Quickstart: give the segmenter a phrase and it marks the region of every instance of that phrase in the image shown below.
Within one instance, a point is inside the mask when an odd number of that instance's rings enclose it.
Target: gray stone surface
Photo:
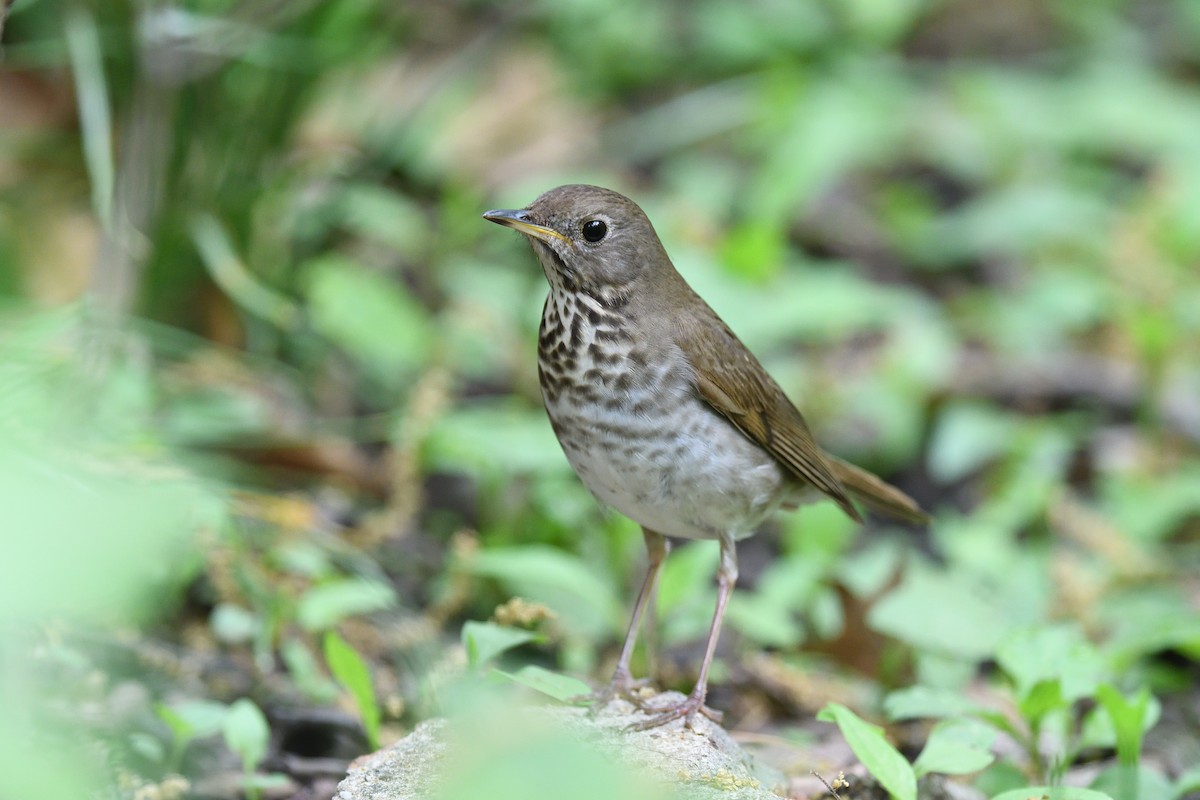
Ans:
[[[409,735],[389,747],[355,761],[351,766],[347,776],[339,785],[337,797],[341,800],[414,800],[431,797],[448,747],[446,732],[448,724],[443,718],[423,722]]]
[[[533,706],[516,711],[542,726],[549,726],[609,758],[675,790],[676,796],[706,800],[777,800],[787,783],[781,774],[758,763],[742,750],[720,726],[702,717],[691,730],[678,721],[647,731],[628,731],[627,726],[645,718],[632,704],[618,699],[591,716],[584,708],[565,706]],[[408,736],[392,746],[357,761],[339,787],[338,800],[427,800],[434,797],[439,779],[455,766],[447,756],[455,733],[452,722],[440,718],[422,723]],[[678,693],[666,693],[650,699],[651,706],[683,699]]]

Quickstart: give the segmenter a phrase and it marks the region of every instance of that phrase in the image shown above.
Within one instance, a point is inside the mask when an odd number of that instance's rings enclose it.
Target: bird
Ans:
[[[642,710],[649,717],[629,727],[645,730],[680,719],[693,728],[700,714],[716,721],[721,715],[705,705],[708,679],[725,611],[738,577],[736,542],[751,535],[774,511],[829,497],[853,520],[863,522],[856,501],[874,510],[916,524],[930,519],[911,497],[872,474],[822,450],[802,415],[747,347],[677,271],[646,213],[631,199],[613,190],[575,183],[548,190],[524,208],[487,210],[483,219],[517,230],[529,241],[550,286],[542,313],[537,346],[539,384],[549,420],[570,465],[595,498],[641,525],[649,562],[611,682],[592,697],[597,703],[630,696],[642,683],[631,678],[630,663],[641,621],[673,539],[718,541],[717,598],[696,683],[684,700]]]

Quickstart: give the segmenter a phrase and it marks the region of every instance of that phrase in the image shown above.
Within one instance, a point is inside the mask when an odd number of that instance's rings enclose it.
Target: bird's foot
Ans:
[[[655,708],[644,705],[638,706],[644,711],[650,714],[649,718],[643,721],[629,725],[625,730],[636,731],[643,731],[658,727],[679,719],[683,719],[685,727],[694,728],[697,717],[701,715],[719,724],[723,714],[704,705],[704,695],[693,692],[683,701],[660,708]]]
[[[569,702],[590,705],[593,713],[603,708],[618,698],[627,700],[639,709],[645,709],[645,700],[642,690],[651,685],[651,681],[647,679],[634,679],[628,671],[618,671],[606,686],[602,687],[587,695],[581,695],[569,698]]]

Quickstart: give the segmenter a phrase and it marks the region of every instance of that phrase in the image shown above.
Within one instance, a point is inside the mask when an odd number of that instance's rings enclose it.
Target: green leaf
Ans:
[[[809,603],[816,593],[824,588],[823,581],[829,568],[817,560],[801,554],[791,554],[774,558],[760,575],[753,593],[783,609],[798,612],[807,609]],[[735,597],[744,593],[736,592]]]
[[[976,712],[981,708],[958,692],[922,686],[914,686],[890,692],[883,702],[885,712],[890,720],[901,720],[919,718],[943,718],[960,716]]]
[[[169,706],[159,705],[155,708],[157,714],[168,726],[177,738],[185,740],[209,736],[221,731],[228,709],[227,705],[213,701],[195,700],[184,702]]]
[[[845,628],[845,613],[842,599],[833,588],[823,588],[814,594],[807,607],[807,620],[816,638],[828,640],[838,638]]]
[[[268,321],[285,331],[290,331],[298,327],[300,312],[296,305],[288,298],[261,281],[247,266],[238,255],[228,233],[216,218],[208,214],[201,214],[191,221],[191,234],[203,261],[213,279],[237,304],[251,313]]]
[[[1115,764],[1101,771],[1092,782],[1088,788],[1105,793],[1119,800],[1154,800],[1172,798],[1174,789],[1171,782],[1158,771],[1147,764]]]
[[[410,259],[418,257],[425,246],[434,239],[418,205],[408,197],[375,184],[353,184],[347,186],[340,200],[340,210],[348,226],[367,236],[372,237]]]
[[[112,211],[115,181],[115,172],[112,137],[113,129],[108,87],[105,80],[104,53],[99,27],[94,17],[82,6],[70,8],[65,17],[65,40],[73,74],[85,163],[90,181],[93,210],[104,228],[109,229],[112,224]]]
[[[904,568],[904,552],[895,540],[883,539],[865,543],[862,548],[845,557],[846,568],[838,570],[838,580],[851,594],[860,599],[873,598],[886,588]],[[835,511],[844,516],[834,504],[821,504]]]
[[[973,661],[946,655],[927,650],[919,650],[913,653],[914,684],[938,690],[953,690],[961,696],[962,689],[967,686],[977,674],[977,664]]]
[[[268,774],[256,774],[244,775],[239,782],[240,787],[249,790],[248,794],[257,792],[286,789],[295,786],[290,777],[281,773],[270,773]]]
[[[741,277],[760,282],[773,277],[779,270],[784,260],[786,243],[782,230],[778,227],[751,221],[730,230],[721,249],[722,259],[731,272]]]
[[[576,556],[544,545],[532,545],[483,550],[464,562],[464,567],[474,574],[499,579],[511,594],[526,597],[549,606],[584,634],[602,634],[621,630],[624,624],[624,612],[611,584],[601,578],[602,574]]]
[[[543,410],[511,403],[502,405],[474,405],[456,410],[438,420],[431,430],[423,445],[423,455],[431,469],[465,471],[473,475],[511,475],[515,473],[561,474],[569,473],[569,468]]]
[[[955,775],[974,773],[984,769],[994,761],[994,756],[990,751],[996,732],[976,719],[943,720],[933,728],[922,751],[913,766],[918,777],[934,772]]]
[[[975,714],[979,719],[989,724],[997,730],[1005,733],[1013,739],[1019,741],[1027,737],[1027,733],[1021,724],[1013,720],[1005,713],[998,711],[983,710]]]
[[[826,195],[840,177],[868,168],[867,164],[900,145],[903,128],[902,102],[909,92],[902,76],[895,72],[869,71],[846,68],[820,82],[799,81],[806,90],[802,95],[789,94],[798,101],[779,109],[781,132],[772,139],[742,200],[750,218],[781,222],[799,210],[807,210],[816,198]],[[773,106],[781,98],[777,96],[768,100]]]
[[[1168,796],[1172,798],[1181,798],[1188,793],[1200,791],[1200,765],[1196,765],[1184,771],[1178,778],[1172,791]]]
[[[205,387],[173,394],[160,419],[159,431],[163,438],[170,443],[188,447],[213,444],[220,446],[245,438],[262,436],[276,424],[272,419],[273,412],[262,397],[257,397],[248,392],[239,392],[226,387]]]
[[[1074,787],[1057,786],[1049,787],[1031,787],[1007,791],[995,796],[990,800],[1114,800],[1109,795],[1090,789]]]
[[[1010,183],[1003,188],[981,194],[955,211],[941,217],[940,234],[956,241],[962,255],[972,254],[999,253],[1019,256],[1038,246],[1048,246],[1057,240],[1086,236],[1086,231],[1104,228],[1108,221],[1105,211],[1105,205],[1099,196],[1086,193],[1068,184],[1031,180]]]
[[[1060,681],[1061,700],[1067,704],[1092,695],[1102,679],[1105,668],[1099,653],[1083,636],[1078,627],[1071,625],[1049,625],[1028,628],[1014,632],[1001,643],[996,652],[996,661],[1013,682],[1019,699],[1028,697],[1042,681]]]
[[[339,684],[350,693],[360,714],[368,741],[373,750],[378,747],[381,714],[367,665],[360,655],[334,631],[329,631],[324,638],[324,654],[331,673]]]
[[[1079,748],[1102,748],[1117,749],[1117,734],[1113,719],[1103,704],[1098,704],[1088,712],[1084,718],[1079,739]],[[1161,717],[1162,707],[1160,702],[1150,694],[1142,721],[1142,729],[1143,733],[1153,728]]]
[[[957,403],[946,406],[940,413],[932,435],[928,463],[931,474],[941,482],[952,482],[960,479],[989,461],[1009,452],[1018,424],[1014,419],[992,407],[978,404]]]
[[[1136,472],[1130,474],[1118,473],[1107,475],[1101,485],[1105,509],[1119,527],[1137,541],[1151,541],[1160,540],[1177,530],[1183,522],[1200,511],[1200,466],[1182,467],[1177,471],[1143,475]]]
[[[396,603],[395,591],[388,585],[375,581],[359,578],[351,578],[326,582],[310,589],[298,600],[297,619],[304,629],[310,631],[321,631],[329,628],[348,616],[376,611],[391,607]]]
[[[794,512],[779,517],[778,521],[782,530],[781,547],[786,555],[802,557],[819,565],[827,564],[835,559],[846,557],[852,543],[857,539],[858,527],[835,503],[813,503],[802,506]],[[856,548],[852,555],[854,568],[846,570],[843,580],[859,577],[863,554],[870,549],[878,549],[888,543],[885,539],[867,546],[865,542],[861,550]],[[894,557],[899,552],[894,545],[888,548]]]
[[[1003,608],[994,603],[968,575],[936,569],[918,561],[910,560],[902,584],[873,606],[867,617],[868,623],[874,630],[893,636],[920,648],[966,660],[980,660],[990,656],[1010,623]]]
[[[588,684],[574,677],[551,671],[536,665],[528,665],[513,673],[495,670],[497,674],[533,689],[560,701],[568,701],[578,697],[591,696],[592,690]]]
[[[168,754],[163,742],[159,737],[140,731],[129,734],[126,741],[131,752],[135,754],[140,758],[160,765],[166,761]]]
[[[225,742],[229,748],[241,758],[244,773],[253,773],[267,753],[270,733],[266,718],[256,704],[247,698],[241,698],[230,706],[223,721],[222,730]]]
[[[913,769],[907,761],[885,738],[881,728],[864,721],[846,707],[836,703],[829,703],[817,715],[818,720],[835,722],[855,755],[870,772],[892,795],[900,800],[916,800],[916,778]]]
[[[1126,766],[1135,766],[1140,759],[1142,739],[1149,716],[1148,711],[1152,699],[1148,688],[1142,686],[1132,698],[1126,698],[1113,685],[1105,683],[1096,688],[1096,696],[1110,717],[1115,733],[1117,755],[1120,763]]]
[[[262,620],[258,615],[248,610],[229,603],[221,603],[214,610],[210,617],[210,624],[217,639],[225,643],[243,643],[251,641],[262,629]]]
[[[170,613],[199,563],[192,551],[192,537],[202,529],[215,530],[226,503],[211,488],[170,462],[142,459],[135,449],[92,449],[76,438],[72,447],[35,447],[25,431],[19,436],[0,436],[0,531],[5,532],[4,552],[0,560],[0,626],[57,617],[127,624]],[[0,424],[29,417],[8,417],[12,408],[0,405]],[[145,439],[139,447],[153,450],[153,439]],[[46,404],[64,410],[61,397]]]
[[[284,641],[280,646],[280,655],[287,669],[289,675],[299,689],[310,698],[320,703],[329,703],[336,699],[338,692],[336,685],[328,679],[320,668],[317,660],[306,645],[298,639],[291,638]]]
[[[526,630],[499,625],[491,622],[467,621],[463,626],[461,633],[462,642],[467,654],[468,666],[474,670],[486,664],[504,652],[531,641],[542,639],[537,633]]]
[[[387,385],[397,385],[403,377],[425,362],[433,339],[433,329],[425,309],[404,290],[401,284],[344,257],[329,256],[305,265],[306,295],[313,327],[356,359],[376,377]]]
[[[797,646],[804,638],[804,630],[790,610],[775,598],[756,592],[736,593],[729,604],[726,618],[731,627],[761,646],[784,648]]]
[[[664,617],[681,608],[694,602],[707,591],[712,584],[719,560],[719,550],[715,542],[692,541],[673,548],[660,573],[657,595],[657,603],[660,617]]]
[[[754,352],[765,353],[773,346],[797,339],[833,342],[866,331],[875,331],[922,312],[922,301],[903,291],[873,283],[852,269],[825,265],[819,270],[782,272],[771,284],[769,292],[716,268],[705,255],[695,251],[682,250],[671,253],[676,264],[698,294],[710,301],[717,312]]]
[[[1000,760],[995,762],[972,779],[972,784],[985,796],[990,797],[1027,785],[1028,779],[1019,766],[1009,760]]]
[[[280,567],[296,575],[317,579],[329,576],[333,570],[332,564],[333,556],[330,550],[314,542],[290,542],[276,547],[271,554]]]
[[[1033,725],[1037,725],[1048,713],[1065,708],[1070,704],[1064,701],[1060,681],[1056,679],[1041,680],[1019,699],[1019,709],[1022,717]]]
[[[1115,595],[1099,609],[1103,623],[1113,631],[1105,643],[1105,650],[1117,670],[1123,669],[1149,655],[1166,650],[1178,650],[1194,660],[1200,660],[1200,617],[1191,610],[1182,587],[1161,584],[1153,587],[1139,584]]]

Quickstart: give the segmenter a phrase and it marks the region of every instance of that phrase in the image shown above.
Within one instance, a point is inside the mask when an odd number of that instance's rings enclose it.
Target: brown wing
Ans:
[[[833,465],[815,441],[803,417],[757,360],[716,314],[706,307],[708,314],[696,314],[694,327],[681,331],[677,342],[695,371],[698,394],[711,406],[736,426],[741,432],[768,451],[795,476],[831,497],[853,520],[862,521]]]

